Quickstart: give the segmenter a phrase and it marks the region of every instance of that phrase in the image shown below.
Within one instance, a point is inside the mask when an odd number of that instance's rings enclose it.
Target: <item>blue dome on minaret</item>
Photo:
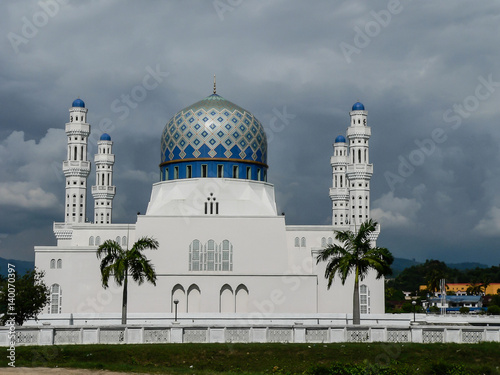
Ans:
[[[84,101],[79,98],[77,99],[75,99],[72,104],[72,107],[76,107],[85,108],[85,104]]]
[[[364,105],[360,102],[359,101],[357,102],[352,106],[352,110],[354,111],[359,110],[365,110],[365,109]]]
[[[223,177],[232,177],[233,171],[238,171],[238,178],[247,178],[247,173],[254,180],[264,180],[267,168],[267,139],[263,126],[253,114],[215,93],[177,112],[167,123],[163,131],[161,142],[161,170],[165,172],[165,180],[172,179],[171,170],[168,178],[166,168],[178,168],[180,178],[189,178],[190,173],[185,177],[180,172],[184,172],[187,165],[192,165],[192,178],[198,177],[200,165],[205,163],[208,173],[207,177],[218,177],[219,173],[211,172],[223,165]]]
[[[335,143],[346,143],[346,140],[344,136],[340,135],[335,139]]]
[[[103,133],[100,138],[101,141],[111,141],[111,138],[109,134],[105,133]]]

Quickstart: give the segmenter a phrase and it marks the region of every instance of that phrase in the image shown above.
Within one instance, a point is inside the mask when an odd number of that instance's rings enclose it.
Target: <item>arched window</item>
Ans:
[[[361,285],[360,286],[360,313],[365,314],[369,314],[370,312],[370,292],[368,287],[364,284],[363,284]]]
[[[295,247],[300,247],[300,241],[299,237],[296,237],[295,240]]]
[[[302,237],[301,242],[301,247],[306,247],[306,241],[305,237]]]
[[[57,268],[60,269],[62,268],[62,259],[58,259],[57,262]]]
[[[332,245],[333,244],[333,240],[332,237],[328,237],[328,245]]]
[[[55,259],[51,259],[50,262],[50,268],[53,269],[55,268]]]
[[[326,247],[327,243],[326,239],[327,238],[323,237],[321,239],[321,247],[324,247],[322,248]]]
[[[221,263],[220,270],[225,271],[232,271],[233,267],[232,260],[233,247],[231,243],[227,240],[222,241],[222,246]]]
[[[122,246],[126,246],[127,244],[127,238],[128,237],[124,236],[122,238]]]
[[[101,242],[100,236],[96,236],[95,240],[95,244],[96,246],[100,246]]]
[[[53,284],[51,287],[51,292],[50,313],[53,314],[57,314],[61,312],[61,306],[62,298],[61,296],[62,294],[60,286],[57,284]]]
[[[204,265],[203,269],[209,271],[214,271],[215,269],[215,264],[216,246],[214,241],[210,239],[205,247]]]
[[[358,162],[361,163],[361,150],[358,150]]]
[[[121,241],[121,237],[119,236],[117,236],[115,242],[119,245]]]
[[[89,246],[94,246],[94,238],[95,237],[91,236],[89,238]]]
[[[218,244],[213,240],[209,240],[205,245],[202,245],[199,240],[194,240],[189,247],[189,271],[233,271],[233,246],[230,241],[226,240],[222,241],[222,243]]]
[[[191,244],[189,248],[189,270],[192,271],[199,271],[200,269],[200,243],[198,240],[194,240]]]

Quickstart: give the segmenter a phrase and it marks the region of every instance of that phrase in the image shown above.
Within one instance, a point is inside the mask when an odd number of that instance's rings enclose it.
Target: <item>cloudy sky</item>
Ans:
[[[60,165],[66,157],[65,125],[71,103],[77,96],[85,100],[94,137],[107,130],[115,143],[115,222],[132,222],[137,212],[145,212],[152,184],[159,179],[160,136],[166,122],[177,111],[211,94],[213,73],[217,75],[217,93],[254,113],[269,131],[269,181],[275,184],[279,212],[285,212],[288,224],[331,224],[331,203],[327,192],[331,182],[330,157],[335,136],[346,133],[351,105],[359,99],[365,104],[372,133],[370,154],[375,172],[372,181],[372,215],[383,225],[378,244],[390,249],[396,256],[421,260],[433,258],[451,262],[476,261],[488,264],[500,264],[500,68],[500,9],[497,2],[455,1],[421,2],[407,0],[353,1],[254,1],[250,0],[136,1],[19,0],[0,4],[0,257],[33,260],[33,245],[55,245],[51,223],[64,220],[64,180]],[[144,89],[144,79],[148,74],[157,78]],[[87,216],[92,217],[90,193]],[[93,158],[95,147],[92,143],[89,156]],[[95,184],[94,170],[88,185]]]

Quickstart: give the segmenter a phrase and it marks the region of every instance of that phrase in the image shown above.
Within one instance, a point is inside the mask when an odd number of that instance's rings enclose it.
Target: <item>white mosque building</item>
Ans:
[[[250,112],[216,94],[215,89],[213,94],[179,111],[167,123],[161,136],[160,182],[154,183],[145,215],[138,215],[136,223],[122,224],[113,222],[113,201],[116,191],[113,181],[114,158],[110,134],[101,134],[94,161],[97,184],[91,188],[94,204],[93,217],[86,218],[87,179],[91,170],[87,149],[91,127],[87,120],[88,111],[82,99],[76,99],[69,110],[69,121],[65,126],[68,139],[67,160],[62,163],[66,181],[64,222],[53,223],[57,246],[35,246],[35,265],[45,272],[45,282],[51,289],[51,302],[38,321],[56,324],[119,323],[121,315],[122,289],[111,281],[109,289],[103,290],[96,250],[107,239],[115,240],[126,249],[142,236],[151,236],[159,241],[159,250],[145,250],[157,273],[157,285],[128,283],[128,322],[158,322],[172,319],[177,299],[178,316],[200,319],[207,316],[240,317],[258,314],[309,316],[317,314],[352,313],[353,277],[343,285],[338,279],[328,291],[324,263],[316,264],[316,256],[321,249],[335,241],[335,230],[354,229],[370,217],[370,181],[374,167],[369,162],[369,139],[372,131],[367,125],[367,112],[360,102],[353,104],[346,136],[339,135],[335,140],[332,161],[332,185],[329,192],[332,203],[332,225],[286,225],[285,216],[277,213],[274,186],[267,182],[267,139],[262,125]],[[384,279],[376,279],[372,272],[360,284],[361,314],[384,314]]]

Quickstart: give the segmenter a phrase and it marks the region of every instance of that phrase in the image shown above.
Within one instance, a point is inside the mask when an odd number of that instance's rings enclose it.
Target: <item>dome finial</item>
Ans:
[[[214,83],[213,94],[216,94],[216,76],[214,73]]]

